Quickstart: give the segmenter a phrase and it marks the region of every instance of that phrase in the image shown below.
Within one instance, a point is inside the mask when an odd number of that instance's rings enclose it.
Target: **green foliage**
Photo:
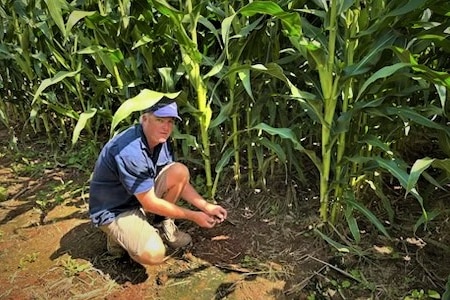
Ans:
[[[433,290],[429,290],[425,291],[422,289],[420,290],[413,290],[410,295],[404,297],[404,300],[416,300],[435,299],[441,299],[439,293]]]
[[[90,263],[82,263],[70,257],[67,257],[67,259],[61,261],[61,264],[64,270],[64,274],[68,277],[71,277],[79,275],[81,273],[91,269],[92,267]]]
[[[18,267],[21,269],[25,269],[27,265],[28,265],[35,262],[38,258],[39,254],[39,252],[34,252],[30,254],[28,254],[20,259]]]
[[[145,89],[136,96],[132,98],[127,100],[118,108],[113,117],[111,128],[111,134],[118,124],[123,120],[131,115],[132,112],[141,111],[155,104],[164,97],[171,99],[175,98],[181,93],[162,93]]]
[[[450,298],[450,276],[449,274],[445,288],[445,292],[444,293],[442,296],[442,300],[449,300]]]
[[[209,198],[214,198],[225,172],[231,169],[237,190],[243,182],[252,188],[270,181],[268,177],[282,173],[297,181],[299,186],[315,185],[315,179],[304,173],[319,174],[321,219],[332,223],[345,219],[355,241],[360,241],[358,218],[363,216],[384,235],[389,236],[389,232],[365,200],[361,190],[367,185],[380,200],[390,222],[395,220],[395,212],[384,187],[386,183],[401,186],[406,197],[414,197],[422,209],[422,215],[416,222],[415,230],[425,225],[437,214],[426,209],[434,190],[420,188],[422,181],[442,189],[450,180],[450,168],[448,164],[450,133],[448,126],[450,77],[448,73],[450,45],[446,31],[449,26],[448,5],[436,0],[350,1],[179,1],[88,1],[68,2],[64,0],[24,1],[0,0],[0,122],[7,127],[12,147],[29,134],[44,134],[56,150],[81,147],[82,151],[69,157],[67,164],[85,169],[92,167],[82,156],[95,157],[100,144],[120,127],[136,122],[133,113],[158,101],[163,96],[176,97],[184,120],[174,134],[180,158],[196,165],[205,172],[203,186]],[[15,167],[26,173],[37,171],[38,167],[25,162]],[[419,147],[424,144],[434,145],[433,152]],[[307,169],[311,161],[316,170]]]
[[[5,201],[7,198],[7,190],[4,186],[0,186],[0,202],[3,201]]]

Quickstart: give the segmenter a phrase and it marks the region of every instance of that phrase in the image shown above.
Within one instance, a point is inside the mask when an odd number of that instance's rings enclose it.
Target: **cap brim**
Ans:
[[[183,119],[177,115],[171,114],[162,113],[158,113],[156,110],[155,112],[152,113],[157,117],[164,118],[172,117],[170,118],[175,118],[181,121]]]

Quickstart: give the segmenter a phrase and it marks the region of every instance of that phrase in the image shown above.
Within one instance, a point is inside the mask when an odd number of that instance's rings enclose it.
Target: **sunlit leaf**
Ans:
[[[43,80],[34,95],[32,104],[34,104],[36,100],[44,90],[50,86],[58,83],[68,77],[73,77],[78,74],[81,71],[79,70],[70,72],[66,71],[61,71],[57,73],[54,77]]]
[[[146,35],[144,35],[133,45],[132,50],[133,50],[147,44],[151,42],[153,42],[153,40],[150,36]]]
[[[55,23],[58,27],[63,35],[64,36],[66,36],[66,31],[62,14],[62,10],[63,8],[67,8],[67,2],[64,0],[45,0],[45,4],[46,3],[50,13],[51,18],[53,19]]]
[[[434,161],[434,159],[428,158],[424,158],[415,161],[411,169],[410,174],[408,178],[406,189],[406,193],[410,193],[409,192],[416,184],[419,178],[423,171],[425,171]]]
[[[182,92],[172,93],[163,93],[147,89],[143,89],[138,95],[123,102],[114,115],[111,126],[111,134],[118,124],[132,113],[137,111],[141,111],[155,104],[164,97],[174,99]]]
[[[251,98],[252,99],[254,99],[252,90],[250,76],[250,71],[247,69],[241,70],[243,71],[238,72],[238,75],[243,84],[244,87],[247,93]]]
[[[71,14],[70,14],[66,24],[66,33],[72,32],[71,31],[74,25],[84,18],[92,15],[96,13],[95,11],[83,11],[75,10],[77,11],[72,11]]]
[[[257,14],[266,14],[274,16],[280,19],[289,36],[294,36],[298,37],[302,35],[301,28],[301,22],[299,14],[295,12],[285,12],[279,5],[274,2],[270,1],[254,1],[237,11],[242,14],[247,16],[251,16]]]
[[[80,114],[78,121],[73,131],[72,140],[72,144],[74,144],[78,141],[81,130],[85,128],[88,121],[90,119],[96,114],[97,110],[98,109],[92,108],[91,109],[87,111]]]

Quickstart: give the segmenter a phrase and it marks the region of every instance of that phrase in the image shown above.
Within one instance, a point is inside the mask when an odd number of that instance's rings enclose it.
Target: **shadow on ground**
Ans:
[[[106,251],[106,238],[102,231],[94,226],[88,221],[77,226],[72,229],[63,236],[60,241],[60,248],[49,256],[53,261],[66,253],[74,259],[82,259],[90,262],[94,268],[105,275],[109,275],[110,278],[119,284],[123,284],[127,282],[134,284],[142,283],[149,278],[144,267],[132,260],[127,256],[119,258],[114,258],[108,255]]]

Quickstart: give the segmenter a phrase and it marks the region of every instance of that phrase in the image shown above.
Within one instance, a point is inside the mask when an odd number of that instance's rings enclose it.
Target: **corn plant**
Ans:
[[[200,11],[203,4],[201,3],[196,6],[196,2],[188,1],[179,9],[172,7],[167,1],[152,1],[153,6],[163,15],[167,17],[167,21],[171,30],[167,34],[173,34],[179,44],[183,66],[188,76],[197,98],[197,109],[196,116],[199,122],[200,134],[206,179],[206,185],[209,192],[212,188],[211,160],[210,153],[210,142],[208,133],[208,129],[211,119],[212,113],[210,105],[207,100],[207,89],[205,81],[203,80],[200,68],[202,57],[198,48],[197,35],[197,26],[200,15]],[[186,19],[187,23],[183,23]]]
[[[249,16],[260,14],[267,14],[279,19],[282,23],[284,31],[299,54],[305,58],[312,72],[305,79],[310,82],[311,90],[302,91],[297,88],[295,79],[287,77],[278,65],[253,66],[253,68],[276,76],[288,85],[294,98],[299,100],[303,106],[321,125],[321,159],[301,145],[298,138],[287,128],[274,128],[263,124],[253,127],[289,139],[293,142],[297,149],[307,154],[317,167],[320,173],[320,215],[324,221],[335,221],[341,209],[345,206],[347,219],[356,238],[358,240],[356,224],[352,211],[356,209],[368,217],[383,233],[387,233],[380,221],[361,203],[356,203],[348,192],[357,190],[362,178],[366,178],[364,165],[375,165],[387,171],[398,180],[401,185],[418,200],[423,209],[423,199],[415,188],[418,176],[430,165],[420,160],[416,162],[419,167],[415,167],[408,173],[408,165],[398,156],[389,155],[390,151],[388,145],[371,138],[371,131],[377,128],[369,120],[379,115],[398,116],[405,122],[414,123],[441,131],[444,135],[448,135],[448,128],[433,121],[411,108],[392,107],[385,101],[388,96],[387,91],[394,94],[399,93],[398,86],[394,86],[400,78],[413,78],[413,74],[406,70],[410,70],[437,86],[439,92],[447,88],[448,74],[435,71],[413,61],[411,56],[402,59],[404,50],[399,47],[394,47],[394,42],[404,42],[407,37],[398,36],[386,25],[394,20],[401,27],[401,16],[415,12],[423,5],[422,1],[409,1],[408,3],[375,1],[375,9],[361,6],[359,2],[355,3],[340,1],[321,3],[317,9],[302,8],[295,10],[300,13],[285,11],[275,3],[266,1],[256,1],[240,9],[237,13]],[[353,144],[361,140],[360,136],[366,136],[366,146],[362,146],[359,151],[354,151]],[[311,15],[323,28],[314,26],[304,17],[300,18],[300,14]],[[389,61],[379,61],[384,51],[388,53]],[[402,90],[402,97],[409,97],[413,90]],[[441,168],[447,169],[447,160],[438,160]],[[392,157],[385,159],[377,156],[381,154]],[[383,191],[376,191],[384,200]],[[389,210],[389,202],[384,206]],[[410,60],[405,63],[398,60]],[[437,113],[443,116],[443,111]]]
[[[367,188],[378,197],[389,221],[394,221],[394,212],[383,183],[401,186],[407,199],[416,199],[424,212],[416,224],[415,230],[439,213],[425,211],[427,199],[431,197],[435,187],[444,188],[449,179],[450,136],[448,126],[449,58],[448,27],[448,4],[438,0],[234,1],[150,1],[122,0],[68,2],[64,0],[16,1],[0,0],[0,123],[9,127],[14,139],[19,129],[25,135],[30,127],[36,132],[44,132],[49,140],[61,148],[85,142],[85,138],[100,142],[106,137],[136,121],[134,112],[166,95],[179,99],[181,114],[195,116],[196,123],[186,117],[174,137],[188,141],[180,147],[185,159],[199,164],[205,174],[208,197],[213,198],[220,183],[220,175],[227,170],[231,159],[236,191],[244,182],[241,172],[246,171],[248,186],[254,188],[278,172],[302,185],[311,184],[303,175],[308,158],[319,173],[320,215],[323,221],[336,222],[341,219],[347,222],[355,240],[359,240],[356,214],[362,214],[384,234],[389,234],[365,200]],[[435,142],[442,154],[433,158],[428,151],[411,153],[412,146],[424,145],[421,139]],[[430,181],[432,188],[420,189],[421,180]],[[439,176],[430,176],[429,169],[440,170]]]

